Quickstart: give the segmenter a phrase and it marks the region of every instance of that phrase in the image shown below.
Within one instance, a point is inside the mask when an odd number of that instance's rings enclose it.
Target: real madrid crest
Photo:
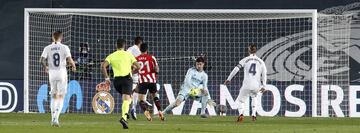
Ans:
[[[115,104],[113,96],[109,93],[110,91],[110,86],[104,82],[100,82],[96,87],[97,92],[95,96],[94,96],[92,101],[93,111],[97,114],[111,114],[114,108],[114,104]]]

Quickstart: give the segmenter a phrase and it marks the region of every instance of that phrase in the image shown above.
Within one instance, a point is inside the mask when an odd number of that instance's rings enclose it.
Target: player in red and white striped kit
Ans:
[[[156,75],[159,71],[158,63],[157,62],[155,57],[151,55],[148,54],[148,44],[144,43],[140,46],[141,55],[137,56],[136,58],[141,67],[140,66],[139,75],[140,75],[139,80],[139,94],[140,106],[144,112],[145,116],[146,116],[147,120],[151,121],[152,119],[151,115],[148,109],[148,105],[145,100],[146,94],[148,90],[153,98],[155,105],[159,111],[159,116],[161,120],[164,120],[164,117],[161,111],[162,110],[161,108],[160,101],[158,97],[156,85],[157,80]]]

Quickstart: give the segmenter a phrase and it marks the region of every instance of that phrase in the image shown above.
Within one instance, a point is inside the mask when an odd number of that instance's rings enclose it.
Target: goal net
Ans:
[[[318,89],[317,93],[319,94],[317,98],[318,100],[318,105],[317,115],[327,117],[330,116],[336,116],[340,117],[349,116],[349,98],[350,78],[349,74],[350,70],[349,60],[350,50],[350,37],[351,15],[323,15],[318,18],[319,21],[318,26],[318,45],[317,49],[318,67],[317,71],[318,83]]]
[[[258,48],[257,56],[264,60],[268,70],[268,91],[258,96],[259,105],[258,114],[264,116],[310,116],[321,115],[322,101],[330,101],[326,105],[335,104],[336,96],[331,90],[340,87],[344,90],[348,89],[348,71],[349,62],[346,54],[349,36],[349,24],[348,17],[328,19],[317,19],[317,12],[313,10],[178,10],[88,9],[27,9],[25,13],[25,98],[25,112],[50,112],[49,104],[50,100],[47,74],[43,70],[38,61],[44,47],[51,43],[51,32],[59,30],[64,33],[63,43],[69,46],[73,57],[78,68],[77,72],[68,72],[69,78],[68,94],[65,99],[63,112],[93,113],[92,99],[96,93],[95,86],[104,80],[100,70],[100,65],[106,56],[116,50],[116,39],[122,38],[128,41],[127,47],[133,46],[134,37],[141,36],[150,47],[149,52],[157,57],[160,67],[158,79],[159,94],[163,109],[175,99],[186,74],[187,69],[194,66],[194,58],[204,55],[207,60],[206,72],[209,76],[209,89],[211,97],[220,105],[224,105],[227,109],[226,115],[238,115],[238,100],[239,90],[242,84],[243,74],[242,69],[228,86],[221,85],[232,70],[242,58],[248,56],[247,47],[251,44],[256,44]],[[172,111],[174,115],[194,115],[200,112],[200,104],[189,100]],[[115,100],[114,113],[121,112],[121,96],[112,88],[111,93]],[[347,91],[343,91],[344,97],[340,106],[341,110],[346,110]],[[329,100],[322,99],[321,92],[324,88],[329,90]],[[208,106],[207,112],[214,116],[217,112],[217,108]],[[248,115],[252,111],[248,105],[244,115]],[[333,106],[329,106],[328,111],[332,114]],[[339,24],[342,26],[339,31]],[[342,112],[347,115],[346,111]]]

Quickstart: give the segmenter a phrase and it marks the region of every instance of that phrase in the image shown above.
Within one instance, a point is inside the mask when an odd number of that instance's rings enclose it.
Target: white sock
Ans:
[[[252,116],[255,116],[256,118],[257,104],[257,98],[256,97],[252,97],[252,104],[251,102],[252,110]]]
[[[134,92],[132,96],[133,96],[132,107],[132,108],[136,113],[136,107],[138,102],[138,98],[139,94],[136,92]]]
[[[147,105],[151,107],[153,105],[147,101],[148,90],[144,97],[144,100],[146,104],[149,104]]]
[[[58,98],[57,103],[58,101],[58,105],[56,109],[57,110],[55,114],[55,118],[57,122],[59,119],[59,117],[61,113],[63,106],[63,102],[64,98]]]
[[[55,108],[56,106],[55,101],[56,101],[52,96],[50,104],[51,113],[50,111],[51,115],[51,120],[52,122],[55,117]]]
[[[201,113],[199,114],[204,115],[205,115],[205,113],[207,105],[208,100],[209,100],[207,96],[202,96],[201,101]]]
[[[168,113],[173,109],[175,108],[175,106],[176,102],[174,102],[172,103],[166,107],[163,111],[163,113],[167,114]]]
[[[240,101],[239,114],[239,115],[243,115],[244,111],[245,103],[241,102]]]

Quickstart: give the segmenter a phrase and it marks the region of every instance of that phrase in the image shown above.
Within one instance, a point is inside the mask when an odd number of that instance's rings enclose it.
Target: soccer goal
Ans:
[[[115,50],[116,39],[121,38],[128,40],[128,47],[133,45],[133,39],[137,36],[141,36],[150,47],[149,51],[158,58],[160,67],[158,83],[161,103],[163,108],[174,101],[187,70],[194,65],[194,58],[198,56],[205,56],[207,60],[207,67],[206,71],[209,76],[209,89],[211,97],[220,105],[224,105],[227,109],[226,115],[238,115],[238,104],[237,99],[242,82],[242,70],[233,80],[229,86],[221,85],[233,68],[240,60],[248,55],[247,48],[249,44],[256,44],[258,48],[257,56],[264,60],[268,70],[268,91],[258,96],[259,105],[258,114],[264,116],[348,116],[349,100],[349,62],[348,51],[350,32],[350,16],[326,16],[318,14],[316,10],[261,10],[199,9],[56,9],[31,8],[25,9],[24,22],[24,108],[24,112],[37,112],[44,113],[49,112],[48,77],[38,62],[43,48],[51,42],[51,32],[59,30],[64,33],[63,43],[69,46],[73,57],[79,69],[77,72],[69,72],[69,82],[68,93],[66,97],[63,112],[88,113],[93,113],[92,99],[96,93],[96,85],[104,80],[100,71],[100,64],[107,55]],[[188,101],[173,110],[173,115],[194,115],[199,114],[201,104],[196,102]],[[115,98],[114,113],[121,112],[121,96],[113,89],[110,93]],[[216,115],[217,108],[209,106],[207,110],[209,114]],[[249,107],[245,112],[247,116],[251,111]]]

